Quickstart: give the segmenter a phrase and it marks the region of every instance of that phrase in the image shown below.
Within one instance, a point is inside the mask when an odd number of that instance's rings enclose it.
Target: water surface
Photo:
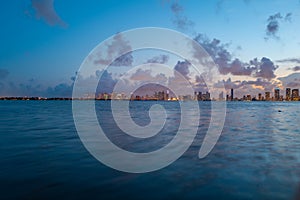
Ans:
[[[0,183],[1,199],[42,199],[65,198],[80,199],[84,198],[113,199],[191,199],[210,198],[233,199],[294,199],[299,190],[300,174],[300,104],[296,102],[228,102],[226,122],[220,139],[211,153],[205,158],[200,160],[197,155],[207,129],[210,115],[210,102],[199,102],[201,110],[201,117],[198,134],[188,151],[178,160],[164,169],[146,174],[132,174],[116,171],[102,164],[90,155],[81,142],[77,134],[72,115],[72,101],[0,101]],[[108,137],[116,144],[124,149],[136,152],[149,152],[160,148],[172,140],[180,122],[180,108],[178,102],[159,102],[165,107],[169,115],[164,129],[157,135],[149,139],[141,140],[124,135],[116,125],[110,113],[110,102],[96,101],[96,108],[100,124],[106,128]],[[155,102],[135,102],[130,103],[132,119],[139,125],[146,125],[149,121],[148,110]]]

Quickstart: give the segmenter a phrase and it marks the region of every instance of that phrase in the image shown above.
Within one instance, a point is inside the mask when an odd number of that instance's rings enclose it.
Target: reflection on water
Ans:
[[[300,107],[298,102],[229,102],[227,106],[227,114],[225,126],[219,141],[211,153],[204,159],[198,159],[198,152],[208,126],[210,116],[209,107],[209,102],[199,102],[201,110],[201,118],[199,124],[199,130],[193,144],[181,158],[166,168],[155,172],[144,174],[130,174],[116,171],[105,166],[92,157],[83,146],[76,132],[72,116],[71,101],[2,101],[0,105],[0,170],[1,198],[43,199],[64,198],[72,198],[76,199],[89,198],[118,199],[126,197],[131,199],[178,198],[184,198],[197,199],[201,198],[244,199],[293,199],[299,187],[300,177]],[[166,109],[168,116],[167,123],[160,133],[150,139],[137,139],[124,135],[118,128],[110,115],[109,102],[95,102],[99,121],[105,128],[106,134],[116,144],[125,149],[138,152],[148,152],[162,147],[172,140],[180,122],[180,112],[178,102],[160,102]],[[147,125],[149,121],[148,110],[154,102],[131,102],[131,115],[136,123],[140,125]]]

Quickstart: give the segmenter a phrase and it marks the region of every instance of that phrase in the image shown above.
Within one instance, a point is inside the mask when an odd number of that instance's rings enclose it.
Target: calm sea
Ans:
[[[58,198],[71,199],[201,199],[295,199],[300,187],[300,104],[296,102],[228,102],[227,107],[227,113],[225,125],[221,136],[217,144],[209,155],[203,159],[198,159],[198,152],[209,123],[210,111],[210,102],[199,102],[201,110],[201,116],[198,134],[193,143],[183,156],[167,167],[157,171],[143,174],[131,174],[114,170],[102,164],[89,154],[81,142],[77,134],[72,115],[72,101],[0,101],[0,199],[54,199]],[[110,112],[110,102],[99,101],[95,104],[100,124],[105,128],[107,136],[116,144],[124,149],[136,152],[148,152],[158,149],[169,143],[175,134],[180,122],[180,111],[178,102],[159,102],[166,108],[168,115],[167,123],[159,134],[150,139],[138,140],[122,133],[115,123]],[[148,110],[155,102],[135,102],[130,103],[131,116],[138,125],[147,125],[149,121]]]

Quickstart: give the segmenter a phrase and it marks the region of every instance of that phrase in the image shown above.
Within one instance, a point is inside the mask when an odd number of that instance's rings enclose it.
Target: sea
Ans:
[[[164,168],[146,173],[130,173],[116,170],[102,163],[92,156],[81,141],[74,122],[72,110],[72,101],[0,101],[0,199],[273,199],[298,199],[300,195],[300,102],[227,102],[225,123],[220,137],[214,148],[206,157],[199,159],[198,154],[210,122],[211,110],[211,102],[198,102],[200,110],[200,115],[197,135],[188,149],[179,159]],[[110,101],[95,101],[95,107],[97,118],[106,135],[114,144],[127,151],[142,153],[154,151],[167,145],[175,136],[181,120],[180,104],[189,102],[143,101],[133,101],[129,103],[129,110],[133,121],[140,126],[145,126],[150,123],[149,110],[153,104],[160,104],[165,108],[167,115],[166,123],[161,131],[155,136],[145,139],[138,139],[123,133],[116,123],[112,114]],[[81,101],[83,108],[87,101]],[[185,129],[187,135],[190,129]]]

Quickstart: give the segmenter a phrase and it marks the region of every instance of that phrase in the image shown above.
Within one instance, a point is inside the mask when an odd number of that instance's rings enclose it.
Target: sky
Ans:
[[[149,27],[160,27],[178,31],[196,40],[213,58],[224,78],[219,82],[224,84],[226,89],[234,88],[238,96],[245,94],[256,95],[260,92],[271,91],[275,88],[280,88],[283,92],[286,87],[300,88],[300,57],[299,53],[300,45],[300,2],[296,0],[203,0],[199,1],[195,0],[147,0],[143,1],[101,0],[73,1],[69,0],[12,0],[3,2],[0,21],[2,27],[0,33],[0,96],[71,96],[73,83],[80,66],[88,54],[101,42],[117,33],[136,28]],[[146,62],[168,64],[190,80],[197,90],[204,90],[189,65],[182,59],[163,52],[148,53],[133,52],[125,63],[121,62],[117,64],[120,68],[112,67],[110,71],[104,73],[103,83],[109,88],[116,83],[117,79],[131,66]],[[154,76],[150,69],[137,71],[133,76],[140,81],[141,77]],[[166,82],[170,79],[166,75]]]

